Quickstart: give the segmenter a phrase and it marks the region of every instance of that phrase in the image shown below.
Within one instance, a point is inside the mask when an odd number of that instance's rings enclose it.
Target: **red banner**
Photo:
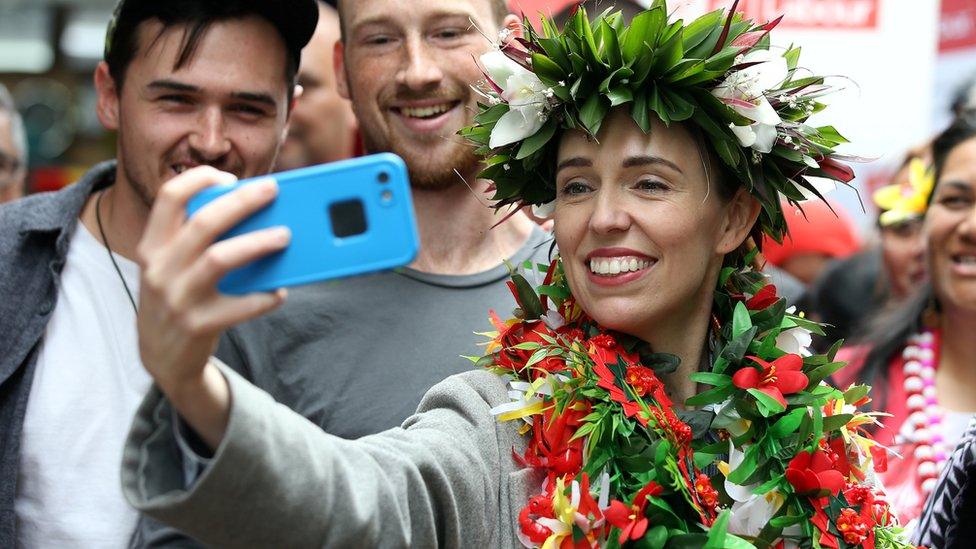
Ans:
[[[976,3],[972,0],[942,0],[941,7],[939,52],[945,52],[969,48],[976,46]]]
[[[859,30],[874,29],[878,27],[878,10],[881,0],[740,0],[737,10],[756,21],[770,21],[784,14],[785,16],[779,27],[798,29]],[[710,0],[712,10],[731,6],[731,0]],[[972,0],[958,0],[965,3]]]

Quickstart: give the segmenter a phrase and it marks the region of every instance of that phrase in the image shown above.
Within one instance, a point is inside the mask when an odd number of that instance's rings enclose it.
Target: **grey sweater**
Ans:
[[[524,453],[526,440],[516,433],[520,422],[499,423],[488,410],[509,400],[503,380],[484,370],[455,375],[433,387],[404,426],[352,441],[332,436],[259,390],[231,370],[222,368],[230,386],[232,403],[227,433],[208,467],[188,490],[185,483],[184,464],[175,436],[172,408],[156,387],[150,391],[137,414],[125,447],[122,475],[123,490],[132,505],[152,517],[176,527],[209,545],[232,547],[520,547],[516,537],[517,517],[528,496],[540,490],[543,475],[517,465],[512,452]]]

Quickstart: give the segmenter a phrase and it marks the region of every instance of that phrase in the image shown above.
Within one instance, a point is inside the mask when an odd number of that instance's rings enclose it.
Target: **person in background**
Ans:
[[[0,204],[21,198],[25,192],[28,157],[28,146],[26,133],[23,121],[7,88],[0,84]]]
[[[924,244],[921,234],[923,216],[934,184],[934,176],[929,165],[932,160],[924,158],[929,154],[923,150],[920,155],[913,153],[908,157],[890,185],[877,190],[873,198],[880,211],[878,225],[880,232],[885,278],[879,291],[887,295],[888,300],[902,301],[909,297],[925,281]]]
[[[125,503],[118,483],[122,444],[136,406],[150,386],[150,377],[141,369],[136,332],[136,303],[140,293],[137,244],[146,225],[148,213],[165,181],[191,168],[206,165],[224,181],[269,173],[284,136],[294,94],[301,49],[314,31],[318,12],[313,0],[123,0],[117,5],[106,39],[104,59],[94,71],[98,117],[104,128],[117,132],[116,160],[96,165],[81,180],[56,193],[39,194],[0,206],[0,381],[0,547],[124,547],[132,538],[139,515]]]
[[[819,201],[806,201],[802,209],[783,203],[789,233],[780,244],[766,237],[762,248],[767,264],[771,264],[792,275],[808,286],[813,283],[816,279],[831,262],[848,257],[859,250],[860,243],[851,220],[844,210],[837,205]]]
[[[976,339],[972,338],[976,330],[976,125],[965,119],[959,119],[932,142],[936,186],[925,214],[922,233],[927,250],[926,265],[930,281],[912,298],[877,322],[862,346],[842,350],[837,359],[850,361],[848,368],[840,371],[835,379],[842,388],[855,381],[875,386],[873,408],[891,415],[883,417],[875,435],[879,442],[888,446],[901,457],[892,457],[888,470],[879,477],[891,496],[889,501],[904,523],[918,518],[926,499],[933,491],[938,476],[949,454],[961,438],[976,407]]]
[[[828,266],[810,288],[808,301],[811,314],[829,326],[826,340],[857,339],[865,336],[873,318],[884,313],[887,308],[896,307],[918,290],[925,280],[924,244],[921,234],[922,218],[933,183],[931,170],[927,167],[931,162],[931,154],[926,147],[911,151],[889,185],[878,190],[872,198],[880,211],[877,224],[881,242]]]
[[[319,2],[319,18],[315,33],[309,43],[302,51],[302,60],[298,74],[298,81],[303,90],[292,113],[288,134],[276,164],[276,171],[281,171],[340,160],[356,156],[358,147],[358,125],[349,100],[339,95],[333,58],[333,50],[340,37],[339,15],[333,3]]]
[[[971,76],[959,86],[954,95],[950,105],[950,112],[955,118],[972,117],[976,114],[976,74]]]

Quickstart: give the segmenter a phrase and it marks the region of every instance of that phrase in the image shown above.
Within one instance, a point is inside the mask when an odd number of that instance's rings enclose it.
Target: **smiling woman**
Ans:
[[[865,480],[884,467],[885,453],[862,429],[875,418],[854,408],[868,395],[863,385],[839,391],[823,381],[844,364],[805,349],[818,326],[789,309],[766,278],[752,267],[757,252],[749,235],[782,238],[785,227],[779,195],[795,203],[816,194],[813,176],[848,182],[851,174],[833,148],[844,140],[834,129],[806,123],[830,88],[821,77],[798,75],[798,49],[772,53],[767,36],[776,22],[760,26],[721,9],[690,23],[669,22],[667,5],[660,1],[625,25],[620,14],[605,14],[591,24],[581,8],[561,31],[544,19],[544,34],[501,32],[499,47],[482,58],[487,77],[474,125],[462,130],[484,156],[498,206],[552,205],[560,257],[547,266],[529,265],[510,282],[519,307],[508,321],[491,314],[495,327],[478,368],[435,385],[404,427],[355,441],[333,438],[285,409],[207,356],[213,335],[172,320],[193,311],[174,310],[159,287],[151,288],[140,312],[143,362],[162,390],[148,396],[130,437],[123,475],[126,492],[138,509],[216,545],[525,547],[769,547],[774,546],[907,547],[880,489]],[[214,453],[202,473],[183,483],[184,465],[198,459],[174,430],[172,405]],[[178,211],[204,179],[193,171],[172,182],[159,211]],[[160,213],[145,249],[150,256],[170,257],[165,241],[178,225]],[[230,224],[246,213],[227,203],[208,211],[214,226]],[[212,292],[213,281],[186,277],[192,291]],[[391,103],[401,117],[430,106]],[[211,321],[224,326],[241,319],[229,316]]]
[[[714,287],[725,255],[740,246],[758,216],[759,203],[743,190],[735,201],[726,198],[722,178],[710,153],[702,149],[683,125],[668,127],[655,120],[646,134],[623,109],[615,109],[608,117],[595,140],[580,130],[567,132],[559,143],[556,178],[555,234],[567,279],[577,301],[604,327],[638,336],[656,349],[675,353],[694,370],[699,362],[712,300],[710,290]],[[697,348],[675,349],[675,343],[686,340],[698,342]],[[687,334],[692,325],[700,327],[696,337]]]
[[[850,368],[840,381],[855,377],[879,387],[876,408],[890,413],[883,419],[876,435],[878,440],[898,451],[899,456],[881,477],[890,494],[893,508],[905,522],[917,519],[936,485],[936,480],[956,445],[961,439],[976,408],[976,371],[972,366],[976,357],[976,342],[972,338],[976,325],[976,124],[961,118],[936,138],[932,145],[935,186],[928,198],[921,231],[927,249],[926,266],[930,281],[913,298],[881,320],[868,340],[872,346],[854,349]]]

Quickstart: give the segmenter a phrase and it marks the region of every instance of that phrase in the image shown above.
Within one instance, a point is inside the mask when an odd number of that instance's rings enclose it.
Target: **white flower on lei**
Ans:
[[[533,135],[541,129],[548,117],[548,87],[532,72],[524,68],[499,50],[493,50],[481,56],[481,62],[488,76],[495,85],[502,90],[501,96],[511,109],[498,120],[490,135],[489,147],[496,148],[517,142]]]
[[[808,329],[798,326],[780,331],[776,339],[776,346],[783,351],[789,354],[797,354],[802,357],[806,357],[812,354],[809,348],[812,343],[812,334]]]
[[[754,122],[748,126],[730,126],[742,146],[751,148],[762,153],[770,153],[777,138],[777,126],[782,120],[766,98],[765,93],[781,84],[789,74],[785,58],[768,50],[754,50],[742,58],[738,64],[756,64],[729,74],[722,84],[713,90],[713,95],[728,105],[739,114]]]
[[[705,409],[715,412],[715,417],[712,423],[712,427],[716,429],[724,429],[736,437],[743,435],[751,427],[751,421],[741,417],[735,408],[735,404],[730,397],[723,402],[715,405],[706,406]]]
[[[742,536],[753,537],[757,536],[773,517],[785,501],[784,496],[775,490],[759,495],[753,492],[757,484],[746,486],[735,484],[725,479],[725,489],[729,496],[734,502],[732,506],[728,527],[729,532]],[[745,456],[744,452],[736,449],[730,439],[729,444],[729,464],[720,464],[719,468],[727,476],[741,464]]]

